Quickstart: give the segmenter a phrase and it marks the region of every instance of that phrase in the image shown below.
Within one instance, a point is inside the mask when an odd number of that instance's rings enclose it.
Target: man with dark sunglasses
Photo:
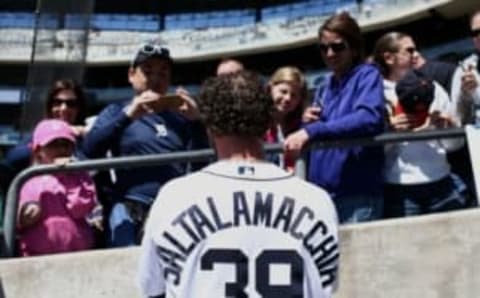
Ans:
[[[170,84],[173,61],[167,49],[155,44],[145,44],[138,49],[128,69],[128,78],[135,95],[124,103],[110,105],[101,112],[90,131],[85,137],[82,150],[88,158],[103,158],[108,151],[114,156],[131,156],[169,153],[205,147],[207,143],[204,128],[197,120],[197,106],[183,89],[175,95],[166,95]],[[142,226],[148,211],[161,186],[171,179],[185,174],[187,169],[185,164],[170,164],[160,166],[130,169],[120,169],[116,171],[116,179],[113,189],[113,202],[109,219],[109,232],[107,244],[113,247],[118,247],[139,244]]]
[[[476,116],[474,115],[480,113],[480,67],[479,63],[480,53],[480,10],[477,10],[472,16],[470,20],[470,31],[475,48],[475,53],[474,53],[459,63],[459,64],[453,78],[451,94],[452,100],[457,103],[462,113],[462,123],[471,123],[475,121],[480,121],[480,115]]]

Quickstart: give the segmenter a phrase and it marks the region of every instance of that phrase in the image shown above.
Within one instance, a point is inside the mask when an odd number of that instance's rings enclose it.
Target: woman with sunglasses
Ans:
[[[48,93],[46,103],[46,112],[47,118],[63,120],[71,125],[74,129],[77,135],[77,136],[81,136],[86,133],[85,128],[86,101],[84,93],[81,87],[73,81],[68,79],[62,79],[54,82]]]
[[[452,175],[446,156],[447,151],[458,149],[462,144],[462,140],[451,139],[447,140],[433,140],[421,142],[404,142],[386,145],[385,150],[385,217],[398,217],[431,213],[463,208],[466,202],[465,193],[466,187],[458,177]],[[418,54],[414,41],[409,35],[397,32],[391,32],[384,35],[376,42],[373,55],[375,63],[379,66],[384,78],[384,91],[387,107],[387,125],[391,131],[419,131],[427,129],[445,128],[459,126],[459,117],[445,90],[437,83],[432,81],[419,71],[412,71],[417,62]]]
[[[45,110],[46,118],[51,119],[58,119],[66,122],[71,125],[78,137],[84,136],[85,128],[84,123],[86,111],[86,101],[84,93],[81,87],[71,79],[61,79],[54,82],[48,91],[45,103]],[[11,181],[19,172],[31,165],[32,150],[29,145],[32,139],[27,139],[26,141],[19,144],[7,152],[6,156],[1,165],[2,169],[1,182],[5,191],[7,190]]]
[[[284,144],[286,152],[298,153],[307,142],[375,135],[384,131],[384,105],[381,75],[375,66],[364,63],[364,51],[362,34],[356,21],[346,13],[340,13],[329,18],[319,29],[319,46],[322,59],[332,72],[326,79],[326,84],[321,92],[317,92],[313,102],[315,106],[307,110],[312,121],[296,132],[288,136]],[[336,205],[341,223],[366,221],[381,218],[383,210],[383,178],[382,174],[383,160],[383,151],[381,147],[357,147],[331,148],[311,151],[308,175],[308,180],[326,189],[332,196]]]

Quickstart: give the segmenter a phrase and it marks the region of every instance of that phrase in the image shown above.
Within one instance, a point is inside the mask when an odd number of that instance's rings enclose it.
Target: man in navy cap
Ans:
[[[172,97],[166,95],[170,82],[173,62],[168,49],[155,44],[145,44],[140,47],[133,58],[128,71],[128,79],[134,91],[134,96],[125,102],[112,104],[108,106],[100,113],[91,130],[86,136],[82,145],[82,151],[89,158],[103,158],[109,150],[113,156],[130,156],[168,153],[205,147],[207,143],[204,128],[197,119],[197,107],[190,97],[182,90],[172,105]],[[120,169],[116,171],[116,180],[113,187],[113,200],[109,220],[107,245],[117,247],[139,244],[142,225],[148,211],[161,186],[172,178],[186,174],[186,164],[169,164],[160,166],[130,169]]]

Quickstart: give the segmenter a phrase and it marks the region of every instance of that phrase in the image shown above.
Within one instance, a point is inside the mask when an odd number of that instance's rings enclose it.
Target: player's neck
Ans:
[[[263,160],[264,156],[262,143],[260,138],[244,138],[228,136],[223,136],[221,137],[215,137],[214,142],[216,147],[217,155],[219,160],[224,159],[235,160],[256,161]]]

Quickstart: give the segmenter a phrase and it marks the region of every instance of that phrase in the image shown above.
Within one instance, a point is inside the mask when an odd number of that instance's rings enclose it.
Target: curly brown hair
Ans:
[[[224,75],[207,79],[203,84],[200,93],[198,101],[199,108],[202,120],[212,133],[218,136],[261,137],[262,137],[273,120],[274,108],[273,102],[263,85],[258,75],[249,71],[241,71],[237,73]]]

